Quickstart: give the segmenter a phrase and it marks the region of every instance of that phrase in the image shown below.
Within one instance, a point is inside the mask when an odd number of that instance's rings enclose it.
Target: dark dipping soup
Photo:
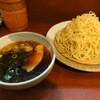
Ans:
[[[25,41],[19,41],[11,43],[5,46],[1,49],[0,50],[0,80],[6,82],[11,82],[9,83],[13,82],[12,83],[25,81],[30,79],[34,78],[43,72],[47,68],[51,61],[51,56],[49,50],[42,44],[38,42],[34,41],[27,40]],[[25,69],[26,64],[27,65],[29,66],[32,62],[33,64],[32,66],[36,65],[34,66],[36,67],[32,69],[32,68],[29,70]],[[43,48],[42,53],[41,52],[41,44]],[[36,49],[38,50],[36,51],[35,52],[36,47],[40,47]],[[39,57],[36,56],[40,55],[39,56]],[[42,56],[43,54],[43,58]]]

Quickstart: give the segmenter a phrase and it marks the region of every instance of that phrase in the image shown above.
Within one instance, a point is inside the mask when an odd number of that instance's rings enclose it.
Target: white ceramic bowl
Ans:
[[[39,83],[47,77],[47,76],[51,71],[53,67],[55,60],[55,55],[53,49],[51,45],[47,39],[47,38],[42,35],[38,34],[39,33],[27,32],[16,32],[18,33],[14,33],[1,37],[0,40],[0,48],[1,48],[6,45],[12,42],[22,40],[32,40],[37,41],[45,45],[49,50],[51,54],[51,57],[52,59],[50,64],[46,70],[36,77],[32,79],[22,82],[14,83],[8,83],[0,81],[0,87],[8,89],[16,90],[25,89],[33,86]]]

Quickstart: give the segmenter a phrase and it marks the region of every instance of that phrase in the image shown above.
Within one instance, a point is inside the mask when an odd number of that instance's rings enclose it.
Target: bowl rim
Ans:
[[[51,68],[55,61],[56,56],[54,52],[54,50],[51,44],[48,39],[44,36],[38,33],[34,32],[30,32],[24,31],[26,32],[17,32],[5,35],[5,36],[0,37],[0,40],[9,36],[17,34],[24,34],[24,33],[28,34],[26,33],[30,34],[34,35],[34,34],[38,36],[40,36],[46,40],[50,45],[52,49],[53,53],[53,55],[51,61],[51,62],[45,70],[40,74],[34,78],[24,81],[15,83],[12,83],[0,81],[0,85],[13,86],[17,86],[27,84],[32,82],[40,78],[44,75],[45,75],[45,73],[49,71],[50,67]]]

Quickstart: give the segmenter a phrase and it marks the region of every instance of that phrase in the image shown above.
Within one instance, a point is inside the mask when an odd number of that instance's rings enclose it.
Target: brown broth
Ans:
[[[30,72],[25,71],[27,70],[23,71],[23,75],[21,77],[17,77],[9,81],[6,82],[20,82],[28,80],[34,78],[39,75],[45,70],[46,70],[51,61],[51,56],[50,52],[47,48],[47,47],[44,46],[44,55],[42,60],[37,67]],[[34,48],[35,48],[36,45],[41,44],[41,43],[34,41],[26,40],[28,41],[19,41],[11,43],[3,47],[0,51],[1,54],[5,52],[7,52],[13,49],[15,50],[16,45],[17,47],[16,51],[18,48],[18,50],[21,48],[19,48],[21,44],[29,45],[33,47]],[[32,52],[34,52],[34,49],[33,50]]]

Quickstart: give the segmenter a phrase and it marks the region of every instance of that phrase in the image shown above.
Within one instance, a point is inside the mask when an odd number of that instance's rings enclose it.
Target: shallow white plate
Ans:
[[[68,66],[65,67],[69,66],[76,69],[84,71],[93,72],[100,72],[100,64],[96,65],[87,65],[78,63],[70,60],[63,56],[59,53],[54,45],[54,39],[57,32],[59,30],[65,27],[70,21],[63,21],[65,22],[61,22],[57,24],[50,28],[46,35],[47,39],[48,38],[54,49],[54,51],[56,55],[56,57],[58,60]]]

